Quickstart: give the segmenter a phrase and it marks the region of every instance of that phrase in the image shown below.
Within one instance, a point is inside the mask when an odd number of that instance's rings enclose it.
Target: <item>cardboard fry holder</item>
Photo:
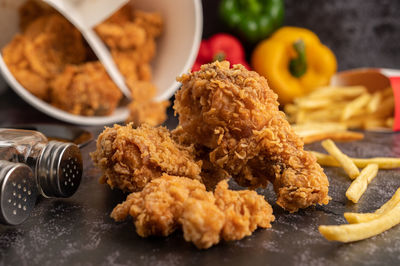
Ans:
[[[393,69],[375,68],[358,68],[360,69],[355,69],[339,72],[333,76],[331,81],[331,85],[346,86],[364,85],[370,92],[374,92],[378,90],[382,90],[390,86],[391,86],[393,91],[395,102],[394,118],[393,131],[400,131],[400,70]]]

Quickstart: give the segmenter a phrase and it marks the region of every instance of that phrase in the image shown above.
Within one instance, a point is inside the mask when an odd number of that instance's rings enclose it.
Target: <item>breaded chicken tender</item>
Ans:
[[[106,127],[104,131],[100,134],[97,140],[97,149],[91,154],[94,164],[98,166],[102,171],[104,175],[100,178],[101,183],[106,183],[112,188],[116,188],[126,191],[132,192],[142,190],[148,182],[159,177],[164,173],[172,175],[177,175],[200,180],[201,162],[195,160],[192,154],[193,147],[188,147],[178,144],[172,140],[169,132],[166,128],[162,127],[153,128],[145,124],[138,128],[134,129],[132,123],[125,126],[115,125],[111,128]]]
[[[222,240],[237,240],[249,235],[258,227],[268,228],[274,219],[271,207],[262,196],[258,195],[253,191],[230,191],[226,180],[219,183],[214,194],[206,191],[205,186],[198,181],[184,177],[174,176],[164,174],[159,178],[155,179],[146,185],[142,191],[130,194],[124,202],[116,206],[110,216],[117,221],[122,221],[129,215],[133,217],[137,232],[140,236],[145,237],[152,235],[158,235],[167,236],[181,226],[186,241],[192,242],[200,249],[208,248]]]
[[[98,115],[107,115],[111,114],[118,104],[122,96],[122,94],[117,86],[113,82],[108,75],[103,66],[100,62],[96,61],[83,64],[78,66],[72,65],[66,66],[63,72],[55,77],[53,81],[50,84],[50,103],[55,106],[72,114],[89,116]]]
[[[277,196],[277,203],[285,209],[291,212],[316,204],[327,204],[329,200],[328,191],[328,180],[321,167],[317,164],[316,159],[311,153],[304,151],[302,141],[294,132],[287,121],[283,112],[278,109],[277,95],[268,87],[267,80],[255,72],[246,70],[243,66],[235,65],[231,69],[228,61],[203,65],[200,71],[183,75],[177,80],[182,83],[182,87],[177,93],[174,108],[179,117],[179,124],[181,128],[180,139],[185,139],[185,143],[194,143],[197,149],[201,149],[208,153],[206,157],[215,168],[224,170],[236,180],[240,185],[252,188],[265,187],[269,181],[273,183]]]

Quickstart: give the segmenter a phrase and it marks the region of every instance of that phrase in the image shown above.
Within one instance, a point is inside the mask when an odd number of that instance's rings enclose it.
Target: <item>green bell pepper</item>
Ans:
[[[281,26],[284,16],[284,0],[221,0],[219,8],[221,19],[231,28],[238,31],[239,34],[249,41],[254,43],[267,37],[279,27]]]

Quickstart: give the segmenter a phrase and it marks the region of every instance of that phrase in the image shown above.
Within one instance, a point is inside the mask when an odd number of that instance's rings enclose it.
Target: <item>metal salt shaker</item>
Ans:
[[[26,220],[33,209],[38,195],[37,187],[31,168],[24,164],[11,162],[0,159],[0,222],[4,224],[15,225],[19,224]]]
[[[46,197],[70,197],[75,193],[80,183],[82,175],[83,167],[81,154],[78,146],[72,143],[57,141],[49,141],[44,135],[37,131],[13,129],[0,129],[0,160],[4,160],[23,163],[27,164],[32,170],[33,174],[39,193]]]

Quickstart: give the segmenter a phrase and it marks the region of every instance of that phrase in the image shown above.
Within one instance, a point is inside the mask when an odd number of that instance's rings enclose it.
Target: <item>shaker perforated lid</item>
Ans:
[[[28,218],[35,205],[38,196],[38,192],[35,179],[34,179],[32,171],[27,165],[20,163],[16,163],[0,160],[0,184],[1,188],[0,195],[0,221],[5,224],[16,225],[21,223]]]
[[[50,141],[43,151],[39,159],[37,167],[37,181],[43,195],[49,197],[70,197],[75,193],[79,186],[82,177],[83,167],[81,153],[77,145],[70,143],[55,141]]]

